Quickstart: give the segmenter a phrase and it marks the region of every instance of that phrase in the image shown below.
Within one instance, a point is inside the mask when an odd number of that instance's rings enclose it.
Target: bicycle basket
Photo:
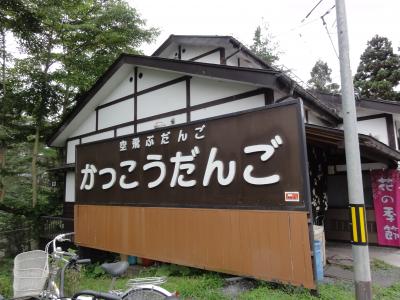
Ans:
[[[13,269],[14,277],[13,287],[14,293],[14,298],[21,297],[29,296],[34,297],[39,295],[43,289],[49,274],[48,259],[48,255],[45,251],[39,250],[35,250],[22,253],[17,255],[14,260],[14,271]]]

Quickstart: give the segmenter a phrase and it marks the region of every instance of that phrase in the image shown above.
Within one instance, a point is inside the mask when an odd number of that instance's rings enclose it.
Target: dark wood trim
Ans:
[[[393,168],[397,167],[397,163],[394,164],[394,161],[390,159],[392,158],[387,157],[387,153],[381,153],[384,151],[377,151],[374,149],[367,148],[369,147],[365,145],[360,145],[360,150],[362,154],[361,157],[369,160],[372,162],[380,162],[386,164],[389,168]],[[389,148],[390,147],[386,145],[386,147],[388,147]],[[392,150],[393,151],[397,152],[398,151]]]
[[[178,59],[181,60],[182,58],[182,48],[180,44],[178,47]]]
[[[137,88],[138,83],[138,79],[137,81],[138,75],[138,67],[135,67],[134,70],[134,133],[137,133],[137,123],[136,125],[137,117],[137,106],[138,108],[137,102],[138,102],[137,98],[137,94],[138,86]]]
[[[169,45],[170,47],[171,41],[174,37],[175,36],[171,34],[168,38],[168,39],[164,41],[162,45],[157,49],[156,50],[151,56],[156,57],[160,55]]]
[[[88,137],[93,135],[100,134],[105,132],[112,131],[119,128],[125,127],[130,125],[134,125],[138,122],[132,121],[128,121],[130,122],[127,122],[112,126],[100,129],[96,131],[83,134],[77,136],[71,137],[67,139],[67,142],[78,138],[80,139]]]
[[[264,92],[264,97],[265,105],[268,105],[274,103],[274,90],[270,89],[266,89],[265,94]]]
[[[217,52],[220,52],[220,58],[221,56],[221,50],[225,51],[225,49],[221,47],[219,47],[214,49],[213,49],[204,53],[194,57],[190,59],[187,60],[190,61],[195,61],[202,58]]]
[[[385,113],[380,113],[382,114],[377,114],[371,115],[360,117],[357,118],[357,121],[362,121],[374,119],[381,118],[385,118],[392,115]]]
[[[287,101],[283,103],[276,103],[272,104],[267,108],[264,106],[243,110],[234,112],[210,117],[196,120],[195,121],[187,122],[187,124],[181,124],[183,123],[169,125],[164,127],[146,130],[139,133],[144,135],[144,134],[157,132],[164,131],[167,129],[171,129],[185,125],[201,124],[205,122],[218,119],[238,116],[249,113],[282,106],[290,105],[298,103],[298,100],[294,99]],[[85,145],[90,144],[97,143],[101,143],[105,141],[111,140],[114,138],[104,138],[106,139],[98,140],[94,141],[85,143]],[[140,120],[138,123],[147,122],[149,118],[154,119],[158,118],[162,115],[148,117]],[[177,113],[181,110],[184,112],[186,111],[186,108],[173,111]],[[331,129],[321,126],[313,125],[313,127],[318,127],[327,129]],[[93,135],[98,133],[90,133],[84,135]],[[132,133],[123,136],[132,136]],[[388,147],[387,145],[381,143],[383,146]],[[167,112],[169,113],[164,114],[171,114],[173,112]],[[366,137],[370,138],[375,140],[367,135]],[[108,132],[112,129],[108,128]],[[400,159],[400,153],[399,155],[399,161]],[[115,127],[120,127],[118,126],[112,126]]]
[[[67,177],[68,170],[67,169],[64,173],[64,184],[63,199],[64,200],[63,203],[67,202],[66,199],[67,201],[66,196],[66,191],[67,183],[66,185]],[[64,214],[64,211],[63,212]]]
[[[286,78],[281,72],[269,69],[239,68],[232,66],[185,61],[185,60],[178,61],[173,59],[169,59],[157,57],[148,57],[136,55],[122,54],[108,69],[92,87],[88,92],[79,99],[78,104],[67,117],[55,130],[51,137],[46,141],[50,146],[81,110],[115,73],[119,70],[122,65],[126,64],[161,69],[165,71],[174,71],[188,74],[188,76],[197,75],[236,81],[258,85],[268,88],[276,88],[282,79],[276,76],[280,74]],[[338,116],[326,108],[321,108],[325,114],[337,122],[339,121]],[[311,103],[313,100],[311,96],[306,96],[307,102]]]
[[[305,117],[307,124],[309,121],[309,110],[307,109],[305,109]]]
[[[133,93],[117,99],[106,103],[98,106],[97,105],[96,110],[98,110],[103,109],[109,106],[111,106],[120,102],[122,102],[130,99],[134,97],[136,95]]]
[[[226,64],[225,53],[225,48],[220,48],[220,63],[221,65],[225,65]]]
[[[237,58],[237,66],[240,67],[240,58]]]
[[[186,113],[187,111],[186,107],[181,109],[178,109],[176,110],[163,113],[156,115],[151,116],[139,119],[137,122],[137,124],[139,124],[155,120],[168,117],[170,116],[174,116],[180,114]]]
[[[96,122],[95,129],[97,132],[98,128],[99,118],[98,109],[95,110],[96,116]]]
[[[357,107],[359,107],[377,110],[385,112],[400,114],[400,102],[398,101],[383,100],[375,99],[367,99],[363,98],[361,99],[356,99],[355,103]],[[322,93],[320,92],[317,96],[323,101],[332,102],[337,104],[341,104],[341,95],[337,94]]]
[[[185,72],[190,76],[195,75],[206,76],[255,84],[259,84],[264,86],[273,88],[276,83],[276,75],[280,74],[280,71],[249,68],[238,68],[234,66],[196,62],[184,60],[180,61],[170,59],[162,58],[127,55],[126,58],[126,63],[140,65],[144,67],[148,67],[160,69],[167,71]],[[271,77],[267,75],[273,75]]]
[[[186,80],[186,122],[190,122],[191,120],[191,116],[190,109],[191,103],[190,82],[190,78]]]
[[[396,149],[396,141],[395,139],[396,135],[394,129],[393,115],[391,114],[386,113],[382,113],[380,114],[376,114],[367,116],[359,117],[358,116],[357,121],[363,121],[375,119],[384,118],[386,122],[386,126],[389,146],[395,149]]]
[[[141,123],[150,121],[161,118],[175,115],[180,114],[187,112],[187,108],[185,108],[156,115],[138,120],[137,122],[133,121],[128,122],[117,125],[99,130],[97,132],[93,132],[69,138],[66,142],[73,140],[79,139],[82,145],[82,138],[97,134],[131,125],[135,125]],[[190,112],[200,109],[209,107],[220,104],[226,103],[232,101],[238,100],[256,95],[265,93],[265,89],[259,89],[248,92],[220,99],[215,100],[205,103],[190,107]],[[386,145],[383,144],[368,136],[360,135],[360,140],[361,144],[364,144],[363,140],[366,139],[372,144],[376,144],[374,149],[376,150],[373,154],[376,160],[378,154],[382,151],[392,159],[400,160],[400,158],[398,158],[397,151],[393,150],[393,153],[389,153],[383,149]],[[343,131],[336,129],[307,124],[307,127],[320,128],[328,132],[336,133],[340,134]],[[308,112],[306,109],[306,119]]]
[[[76,105],[68,115],[66,119],[62,122],[59,125],[51,136],[46,142],[50,146],[57,137],[70,123],[89,101],[103,86],[114,74],[122,65],[126,63],[126,58],[124,55],[120,55],[110,67],[101,76],[91,88],[89,91],[88,91],[78,99],[76,99]]]
[[[91,132],[84,134],[68,138],[67,141],[75,140],[79,138],[83,138],[94,135],[114,130],[128,126],[133,125],[134,125],[135,129],[135,133],[137,133],[137,125],[140,124],[151,121],[167,117],[185,113],[187,112],[187,108],[183,108],[181,109],[175,110],[155,115],[139,119],[136,121],[130,121],[122,123],[112,126],[97,130],[98,131]]]
[[[392,166],[394,161],[400,161],[400,153],[387,145],[382,143],[371,137],[363,134],[359,134],[360,146],[364,156],[369,157],[366,152],[370,152],[373,161],[383,162],[391,166]],[[311,124],[306,124],[307,142],[312,142],[316,140],[309,136],[316,130],[320,132],[321,140],[326,142],[325,136],[332,136],[337,140],[343,141],[343,130]],[[109,128],[105,128],[97,132],[93,132],[82,135],[69,138],[67,141],[78,139],[111,130],[115,128],[120,128],[135,124],[134,120],[126,123],[120,124]],[[192,124],[198,122],[203,122],[219,118],[239,115],[245,113],[252,111],[256,111],[261,109],[265,109],[264,105],[263,107],[246,110],[237,112],[203,119],[187,123]],[[145,122],[172,115],[181,114],[186,112],[186,108],[177,110],[149,117],[141,119],[136,123]],[[277,107],[281,105],[286,105],[289,103],[294,103],[299,100],[288,100],[282,103],[275,103],[270,105],[269,107]],[[192,111],[206,107],[198,107],[201,105],[191,107],[191,111]],[[210,106],[214,106],[216,102],[220,101],[221,99],[210,101]],[[176,124],[166,127],[171,128],[175,126],[182,126],[182,124]],[[111,138],[107,138],[107,139],[95,141],[90,143],[102,142]],[[141,132],[141,133],[154,132],[154,128],[150,130]],[[237,95],[233,101],[238,100]],[[264,94],[263,90],[260,94]],[[166,130],[163,128],[159,130]]]
[[[390,113],[386,118],[386,123],[388,136],[389,146],[395,149],[396,149],[396,141],[394,127],[393,117]]]
[[[260,66],[271,70],[271,66],[267,64],[262,60],[258,57],[243,44],[231,36],[224,36],[202,35],[170,35],[168,39],[152,54],[152,57],[156,57],[160,55],[166,49],[172,44],[174,43],[178,44],[186,42],[188,38],[193,39],[193,38],[206,39],[214,39],[219,41],[223,41],[232,45],[234,49],[239,49],[247,56],[251,58],[257,62]]]
[[[190,110],[192,111],[210,107],[235,101],[262,94],[264,94],[264,93],[266,89],[263,88],[250,91],[235,95],[210,101],[208,102],[192,106]]]
[[[228,55],[225,59],[227,61],[232,57],[241,52],[240,48],[239,50],[234,51],[232,54]]]
[[[312,94],[306,90],[305,90],[294,81],[282,73],[277,80],[280,81],[282,90],[283,88],[284,90],[286,85],[287,92],[291,95],[290,93],[293,92],[293,97],[295,98],[300,97],[304,101],[305,105],[311,109],[322,119],[330,126],[335,127],[339,124],[344,122],[337,114],[337,113],[323,102],[319,100]]]
[[[191,112],[201,109],[210,107],[221,104],[243,99],[253,96],[259,95],[265,93],[266,89],[261,88],[258,89],[235,95],[227,97],[214,100],[204,103],[184,108],[163,113],[131,121],[108,127],[92,132],[68,138],[67,141],[73,140],[90,136],[96,134],[101,133],[120,128],[131,125],[134,125],[135,129],[135,133],[137,133],[137,124],[139,124],[150,121],[180,114],[185,113],[190,115]],[[187,78],[186,82],[190,82],[190,78]],[[189,120],[186,122],[190,122]]]
[[[118,103],[128,100],[132,98],[135,98],[135,96],[139,96],[148,93],[152,92],[156,90],[164,88],[186,80],[186,79],[191,77],[186,75],[160,84],[151,87],[138,92],[137,93],[137,89],[135,89],[134,93],[117,99],[96,107],[96,111]],[[137,84],[137,78],[135,81],[136,81]]]
[[[135,92],[136,96],[139,96],[144,94],[149,93],[153,91],[161,89],[175,84],[186,80],[191,78],[191,76],[184,75],[186,76],[179,77],[175,79],[159,84],[143,90],[138,92],[137,91]]]
[[[358,134],[359,138],[360,147],[362,151],[371,151],[371,160],[377,162],[382,162],[387,163],[386,159],[387,160],[400,161],[400,153],[393,148],[387,145],[368,135],[362,134]],[[311,124],[306,124],[307,141],[315,141],[316,139],[325,142],[330,138],[333,138],[335,144],[338,145],[339,142],[343,143],[344,139],[344,133],[342,129],[333,128]],[[385,157],[386,160],[383,160],[378,157],[380,155]],[[370,158],[364,152],[363,157]]]
[[[361,99],[357,101],[356,105],[365,108],[367,108],[384,111],[390,111],[388,112],[400,114],[400,103],[397,101],[382,101],[366,99]]]

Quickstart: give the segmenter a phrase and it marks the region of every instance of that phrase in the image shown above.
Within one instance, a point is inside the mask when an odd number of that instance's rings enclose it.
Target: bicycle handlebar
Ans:
[[[78,300],[76,299],[80,296],[92,296],[96,298],[96,299],[113,300],[121,300],[122,298],[116,295],[108,293],[103,292],[99,292],[91,290],[84,290],[86,291],[81,291],[76,293],[72,296],[71,300]]]
[[[91,263],[91,259],[78,259],[76,262],[76,264],[89,264]]]
[[[67,238],[65,237],[72,236],[76,233],[72,232],[70,233],[66,233],[57,235],[53,240],[52,242],[53,246],[53,251],[56,251],[56,242],[70,241],[69,239],[65,239]]]
[[[65,270],[68,268],[73,265],[80,264],[87,264],[91,262],[91,260],[89,259],[78,259],[78,256],[76,255],[69,260],[67,262],[62,268],[60,274],[60,298],[63,298],[64,296],[64,288]]]

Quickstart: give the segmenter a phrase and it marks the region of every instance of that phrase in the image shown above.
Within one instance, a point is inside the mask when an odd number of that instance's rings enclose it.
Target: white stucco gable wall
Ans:
[[[74,129],[68,136],[66,143],[66,163],[70,164],[75,162],[76,149],[77,145],[91,142],[135,133],[134,121],[136,116],[136,132],[151,130],[155,128],[197,120],[259,107],[265,106],[265,96],[258,86],[198,76],[188,76],[182,73],[159,70],[138,66],[136,73],[137,79],[131,80],[132,72],[125,72],[125,76],[118,76],[119,81],[113,84],[114,88],[103,94],[103,98],[94,97],[87,105],[91,111],[86,113],[85,117],[76,118],[72,121]],[[72,172],[68,172],[66,178],[66,201],[74,201],[75,180]],[[137,84],[135,97],[131,91],[135,91],[135,81]],[[122,98],[116,99],[116,94]],[[137,104],[133,103],[136,98]]]
[[[225,64],[231,66],[261,69],[265,69],[265,65],[251,55],[249,55],[250,50],[249,50],[242,44],[232,37],[228,36],[175,36],[173,35],[152,55],[160,57],[179,60],[187,60],[215,64]]]
[[[390,145],[391,139],[390,132],[393,132],[394,136],[394,144],[397,150],[398,146],[397,138],[398,134],[395,125],[396,120],[398,115],[391,113],[391,112],[379,110],[360,107],[357,107],[357,118],[358,132],[364,134],[372,136],[381,142],[387,145]]]

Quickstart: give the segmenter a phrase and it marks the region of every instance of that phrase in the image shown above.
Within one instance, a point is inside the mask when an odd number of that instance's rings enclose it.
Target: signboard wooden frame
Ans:
[[[310,223],[311,211],[304,124],[301,101],[289,101],[284,103],[223,116],[90,143],[77,146],[76,157],[76,190],[75,221],[76,241],[79,245],[223,272],[312,288],[316,287],[311,249],[313,244],[312,227]]]

